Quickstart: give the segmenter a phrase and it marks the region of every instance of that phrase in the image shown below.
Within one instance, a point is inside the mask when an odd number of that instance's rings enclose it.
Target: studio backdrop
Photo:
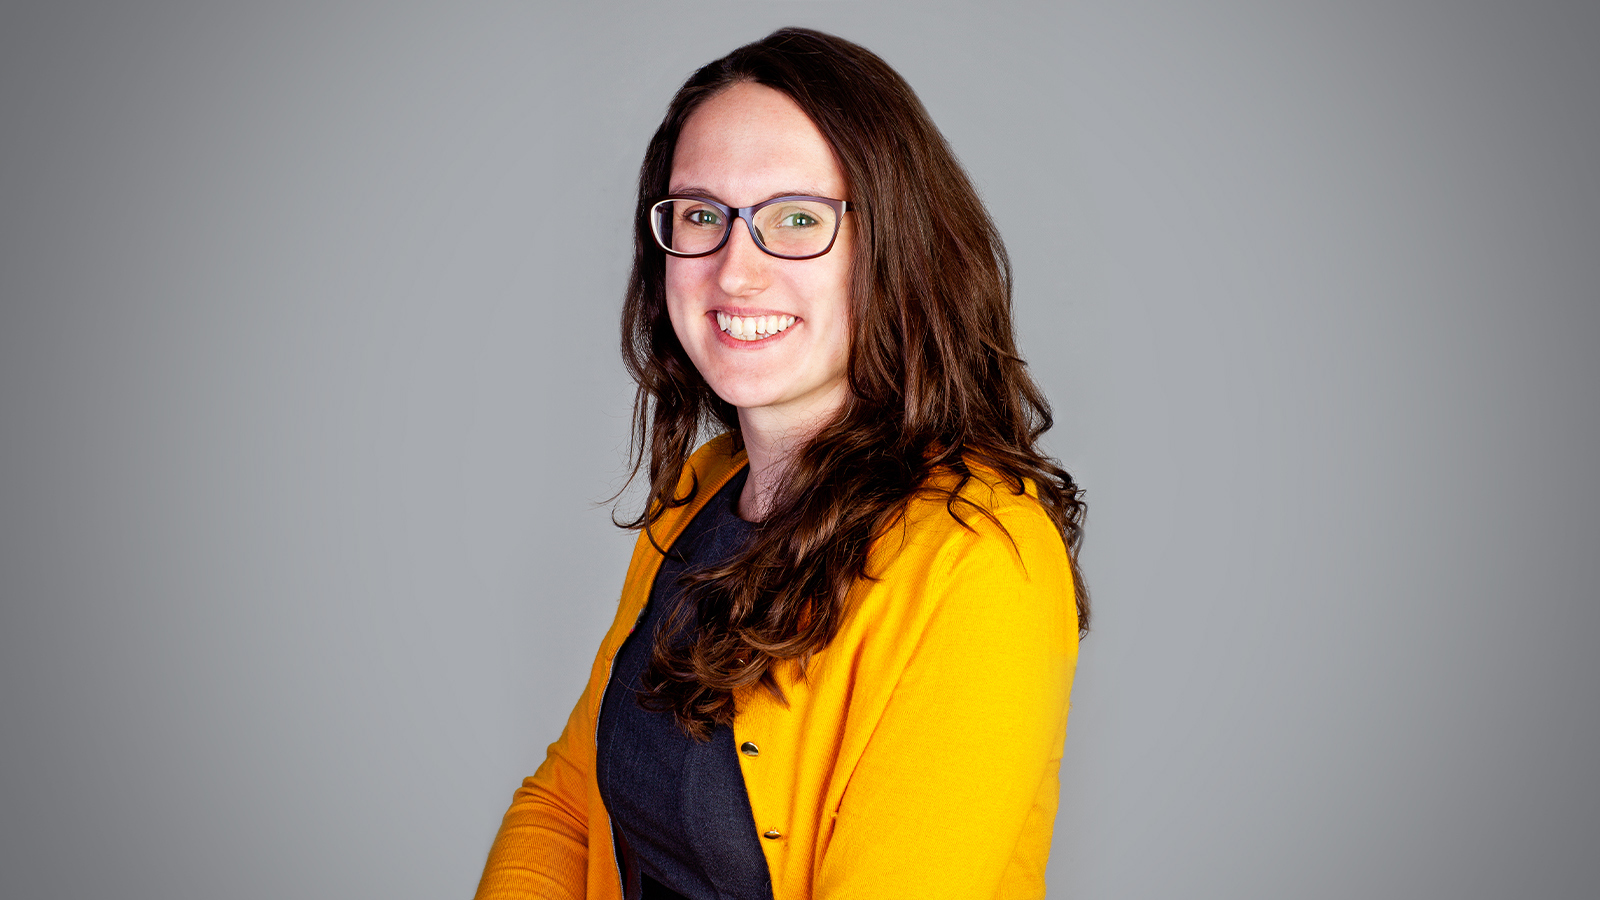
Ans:
[[[1049,878],[1052,896],[1083,898],[1576,898],[1596,895],[1600,577],[1600,217],[1600,16],[1593,5],[1555,2],[680,3],[66,2],[9,2],[0,13],[0,896],[24,898],[428,898],[469,896],[510,794],[558,735],[615,606],[633,536],[612,526],[610,498],[625,486],[631,391],[616,349],[638,161],[672,93],[693,68],[785,24],[819,27],[870,47],[906,75],[970,172],[1012,252],[1019,344],[1056,411],[1046,445],[1086,486],[1090,515],[1082,561],[1096,604],[1075,687]]]

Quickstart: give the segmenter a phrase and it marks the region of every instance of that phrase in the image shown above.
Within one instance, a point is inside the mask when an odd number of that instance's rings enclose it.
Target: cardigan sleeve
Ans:
[[[662,557],[656,544],[670,545],[679,531],[715,492],[745,466],[745,453],[733,451],[731,438],[724,434],[698,449],[681,475],[677,494],[689,495],[691,485],[701,485],[694,502],[667,509],[652,532],[642,532],[635,543],[616,617],[597,654],[585,692],[573,710],[559,739],[550,746],[545,760],[517,791],[494,840],[476,896],[480,900],[536,898],[543,900],[600,900],[621,895],[610,828],[595,779],[596,757],[595,732],[612,656],[631,630],[647,600]]]
[[[523,900],[527,898],[582,900],[585,895],[589,831],[586,797],[594,777],[593,720],[589,714],[592,700],[587,691],[574,709],[560,738],[550,746],[544,763],[519,787],[496,835],[476,895],[477,900]]]
[[[1044,897],[1044,867],[1059,793],[1059,772],[1077,644],[1077,624],[1070,568],[1060,536],[1037,510],[999,528],[994,522],[976,521],[933,556],[919,602],[929,609],[919,633],[895,635],[892,640],[914,642],[841,799],[828,847],[819,861],[813,895],[827,899],[875,896],[942,898]]]

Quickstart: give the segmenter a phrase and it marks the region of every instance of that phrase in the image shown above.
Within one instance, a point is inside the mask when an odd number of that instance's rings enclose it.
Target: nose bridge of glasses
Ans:
[[[743,220],[750,235],[757,246],[764,250],[767,248],[760,229],[756,222],[755,213],[758,206],[734,209],[734,217]],[[730,221],[730,229],[733,222]]]
[[[728,230],[719,249],[725,249],[734,239],[733,233],[736,228],[736,220],[743,220],[748,234],[756,248],[769,255],[773,255],[766,246],[762,238],[760,230],[755,221],[754,214],[755,206],[742,208],[730,208],[730,215],[728,221]]]

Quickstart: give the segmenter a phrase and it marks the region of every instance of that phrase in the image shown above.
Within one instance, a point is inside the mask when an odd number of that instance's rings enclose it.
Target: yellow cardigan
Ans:
[[[1059,791],[1058,779],[1078,633],[1071,575],[1062,539],[1036,500],[978,471],[960,495],[993,514],[1005,531],[970,507],[957,506],[970,529],[953,519],[942,498],[913,499],[900,525],[873,544],[866,579],[851,592],[852,611],[830,646],[813,658],[803,679],[792,669],[779,676],[787,707],[757,688],[740,697],[734,729],[742,772],[777,900],[816,898],[1035,898],[1045,896],[1044,872]],[[490,852],[477,898],[621,898],[609,819],[594,776],[597,719],[612,660],[644,609],[662,555],[641,535],[630,563],[616,620],[600,646],[586,689],[542,766],[516,792]],[[725,435],[699,449],[688,464],[701,486],[692,504],[669,512],[653,529],[662,546],[670,546],[705,501],[746,464]]]

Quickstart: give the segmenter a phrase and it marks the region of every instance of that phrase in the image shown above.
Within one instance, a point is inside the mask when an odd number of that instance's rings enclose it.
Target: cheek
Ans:
[[[847,342],[852,331],[851,324],[853,317],[852,310],[850,276],[850,266],[847,264],[834,267],[819,284],[814,295],[824,300],[829,311],[829,317],[832,321],[836,339],[842,342]]]
[[[824,278],[826,285],[824,292],[830,299],[833,306],[834,314],[842,323],[846,333],[850,330],[849,323],[852,318],[851,285],[853,266],[853,243],[848,227],[841,234],[834,247],[824,259],[831,263]]]
[[[686,279],[687,272],[681,261],[675,258],[669,257],[666,263],[664,282],[667,312],[674,329],[682,342],[686,315],[686,307],[689,294]]]

